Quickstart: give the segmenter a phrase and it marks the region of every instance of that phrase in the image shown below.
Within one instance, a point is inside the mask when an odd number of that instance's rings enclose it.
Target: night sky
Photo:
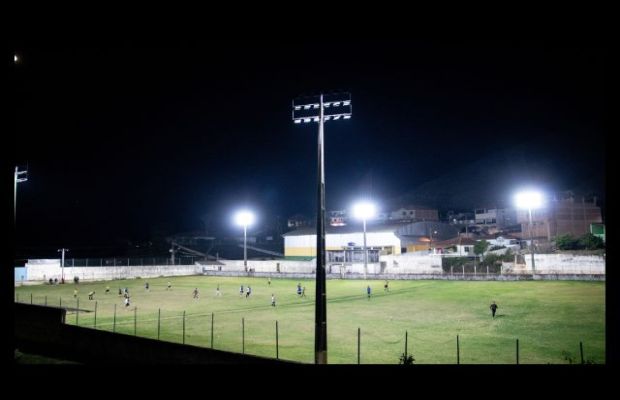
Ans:
[[[463,208],[500,204],[510,196],[510,188],[530,182],[549,190],[578,190],[604,200],[606,128],[604,124],[606,50],[589,43],[525,42],[417,42],[348,41],[340,43],[218,42],[205,41],[188,45],[138,47],[128,43],[74,47],[21,43],[14,47],[22,61],[10,67],[15,123],[15,163],[29,170],[29,181],[18,186],[18,247],[35,249],[41,247],[101,246],[148,239],[158,232],[163,234],[202,229],[205,214],[214,226],[230,227],[232,212],[246,204],[265,218],[278,215],[284,220],[297,212],[312,217],[316,207],[316,124],[294,125],[291,119],[291,102],[295,97],[326,91],[351,91],[353,119],[326,123],[326,209],[346,208],[358,196],[371,196],[384,205],[404,199],[425,199],[429,206]]]

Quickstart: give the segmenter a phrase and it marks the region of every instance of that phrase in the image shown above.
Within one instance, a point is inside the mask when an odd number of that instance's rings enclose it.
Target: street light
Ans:
[[[542,207],[543,203],[543,197],[540,192],[530,191],[525,192],[520,192],[515,195],[515,203],[517,207],[523,209],[527,209],[529,214],[530,247],[531,254],[532,268],[532,272],[535,273],[534,249],[532,228],[533,224],[532,219],[532,209],[536,209]]]
[[[327,364],[327,329],[326,306],[326,276],[325,231],[324,227],[325,219],[325,186],[324,163],[324,122],[329,120],[350,119],[352,114],[351,97],[350,93],[337,93],[303,98],[293,101],[292,108],[292,118],[295,124],[318,122],[318,171],[317,178],[318,182],[317,223],[316,293],[315,322],[315,364]]]
[[[244,230],[244,267],[246,272],[248,271],[247,264],[247,226],[253,224],[255,218],[254,214],[247,210],[243,210],[235,213],[235,223],[238,225],[243,226]]]
[[[367,251],[366,228],[366,223],[367,219],[373,218],[376,214],[376,207],[373,203],[365,202],[354,204],[353,213],[356,218],[362,219],[363,223],[363,236],[364,268],[364,277],[366,280],[367,272],[368,255]]]

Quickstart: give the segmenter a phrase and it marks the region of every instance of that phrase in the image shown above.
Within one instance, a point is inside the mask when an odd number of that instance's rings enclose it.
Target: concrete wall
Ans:
[[[380,256],[380,262],[385,264],[384,274],[442,274],[441,261],[441,256],[432,254],[420,255],[405,253],[406,254]]]
[[[565,254],[535,254],[535,272],[538,274],[605,274],[605,257],[601,256],[592,256]],[[525,268],[529,274],[532,272],[531,255],[527,253],[524,257],[526,264]]]
[[[14,270],[15,283],[17,283],[28,280],[27,269],[24,267],[15,267]]]
[[[261,261],[248,260],[248,269],[252,269],[256,272],[268,272],[277,273],[279,264],[279,272],[284,273],[313,273],[316,267],[316,260],[308,261],[282,260],[259,260]],[[236,271],[245,271],[243,260],[219,260],[224,264],[221,270],[229,272]]]
[[[108,280],[125,278],[171,276],[178,276],[202,274],[202,266],[198,265],[164,265],[160,266],[132,266],[88,267],[64,267],[64,273],[65,281],[72,281],[75,276],[78,276],[81,281],[98,280]],[[28,280],[33,281],[42,281],[56,278],[60,281],[63,272],[59,260],[29,260],[26,264]]]

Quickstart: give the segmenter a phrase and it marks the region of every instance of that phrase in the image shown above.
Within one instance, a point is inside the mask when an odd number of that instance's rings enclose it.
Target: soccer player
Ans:
[[[298,296],[300,296],[302,291],[302,288],[300,283],[298,283],[297,288],[297,292]]]
[[[149,284],[147,281],[145,284],[145,290],[148,291],[149,291]]]
[[[78,290],[76,289],[75,288],[73,294],[74,298],[77,298]]]
[[[216,290],[216,296],[221,296],[221,294],[219,285],[218,283]]]
[[[95,291],[91,291],[91,293],[90,291],[88,295],[89,299],[89,300],[93,300],[93,297],[95,293]]]
[[[274,294],[272,294],[271,299],[271,306],[275,307],[276,306],[276,302]]]
[[[492,318],[494,319],[496,312],[496,311],[498,307],[495,302],[494,300],[490,306],[490,308],[492,312]]]
[[[301,297],[306,297],[305,294],[305,288],[306,290],[305,285],[302,289],[302,292]]]
[[[242,285],[240,285],[240,290],[239,292],[241,297],[244,293],[244,286]]]
[[[252,287],[248,286],[246,294],[246,298],[250,296],[251,294],[251,288]]]
[[[171,290],[171,282],[169,281],[167,285],[167,290]]]
[[[371,288],[368,284],[367,289],[367,296],[369,300],[371,296]]]
[[[384,286],[384,290],[385,292],[389,292],[388,280],[386,280]]]
[[[110,291],[110,287],[108,286],[106,286],[105,292],[107,295]]]
[[[196,287],[193,292],[193,298],[198,298],[198,290]]]

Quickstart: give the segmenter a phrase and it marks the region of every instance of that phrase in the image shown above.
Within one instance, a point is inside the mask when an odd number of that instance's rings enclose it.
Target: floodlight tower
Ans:
[[[525,192],[520,192],[515,195],[515,203],[518,208],[524,209],[528,210],[529,217],[530,245],[532,268],[532,272],[535,273],[535,267],[534,254],[535,250],[534,245],[532,227],[533,229],[532,213],[532,209],[537,209],[543,207],[543,197],[542,193],[535,191],[523,191]]]
[[[324,227],[325,219],[325,196],[324,151],[324,122],[329,120],[350,119],[352,114],[351,99],[350,93],[334,93],[332,94],[321,94],[317,96],[300,98],[293,101],[292,118],[295,124],[318,122],[319,126],[318,133],[318,167],[317,182],[317,209],[316,288],[315,323],[315,364],[327,364],[326,281],[326,274],[325,231]]]
[[[17,184],[28,180],[27,176],[20,178],[20,175],[25,174],[27,174],[27,170],[21,171],[19,171],[19,167],[15,166],[14,181],[14,224],[16,224],[16,212],[17,190]]]

